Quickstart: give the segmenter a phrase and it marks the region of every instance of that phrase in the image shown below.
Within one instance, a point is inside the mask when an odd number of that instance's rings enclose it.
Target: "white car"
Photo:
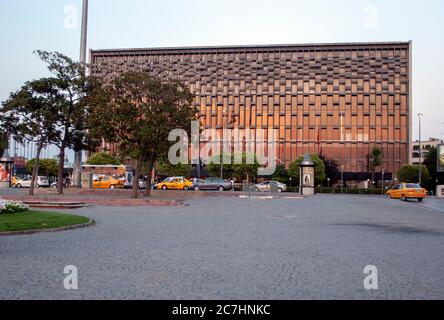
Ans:
[[[17,180],[16,185],[15,183],[15,188],[30,188],[31,184],[31,180],[32,178],[33,177],[29,176],[23,179]],[[35,186],[43,188],[48,187],[49,187],[49,181],[48,177],[42,176],[38,176],[37,178],[36,176]]]

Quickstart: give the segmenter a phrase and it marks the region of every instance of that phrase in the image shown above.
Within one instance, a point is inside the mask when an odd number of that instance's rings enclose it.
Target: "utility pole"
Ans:
[[[80,63],[82,66],[82,70],[84,76],[86,72],[86,68],[85,66],[86,62],[87,46],[87,34],[88,12],[88,0],[83,0],[82,17],[81,35],[80,52]],[[77,188],[81,188],[81,183],[82,161],[82,156],[83,150],[75,151],[73,174],[73,185]]]
[[[422,151],[421,134],[421,118],[423,115],[422,113],[418,113],[419,127],[419,177],[418,182],[420,186],[422,182]]]

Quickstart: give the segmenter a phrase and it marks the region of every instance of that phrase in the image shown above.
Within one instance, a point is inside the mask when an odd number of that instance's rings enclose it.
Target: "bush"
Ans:
[[[382,193],[381,189],[377,188],[362,189],[358,188],[343,188],[342,191],[343,194],[352,194],[373,195],[381,195]],[[341,188],[335,187],[337,188],[331,187],[329,188],[325,187],[319,188],[321,187],[316,187],[315,190],[316,193],[329,193],[340,194],[341,192]],[[385,193],[388,190],[384,190]]]
[[[0,200],[0,214],[15,214],[13,213],[23,212],[28,210],[28,206],[23,203],[19,201]]]

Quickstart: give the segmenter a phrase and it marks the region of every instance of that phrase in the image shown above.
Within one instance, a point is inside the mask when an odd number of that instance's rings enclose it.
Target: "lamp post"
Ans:
[[[83,0],[82,17],[81,35],[80,48],[80,63],[82,67],[83,76],[86,72],[85,68],[87,49],[87,35],[88,13],[88,0]],[[75,152],[74,160],[73,177],[73,185],[77,188],[81,188],[81,182],[82,160],[82,149]]]
[[[330,179],[328,176],[327,181],[327,187],[330,188]]]
[[[289,177],[290,186],[290,190],[292,187],[292,177]]]
[[[418,113],[419,129],[419,177],[418,182],[420,186],[422,182],[422,151],[421,134],[421,118],[423,115],[422,113]]]

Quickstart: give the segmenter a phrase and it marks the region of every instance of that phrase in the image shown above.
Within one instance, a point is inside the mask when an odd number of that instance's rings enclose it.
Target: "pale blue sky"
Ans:
[[[229,45],[291,43],[357,42],[376,41],[404,41],[413,40],[413,93],[414,115],[421,111],[424,115],[423,137],[444,137],[444,105],[442,100],[444,65],[444,0],[392,0],[388,1],[372,0],[303,0],[220,0],[174,0],[162,1],[140,0],[90,0],[90,12],[88,48],[97,49],[135,47]],[[0,79],[0,101],[6,100],[9,92],[16,89],[25,81],[47,75],[45,67],[32,53],[35,49],[56,50],[78,59],[79,49],[80,25],[76,29],[72,18],[72,8],[76,8],[80,24],[81,4],[81,0],[0,0],[0,68],[2,75]],[[414,138],[417,137],[416,117],[414,123]]]

